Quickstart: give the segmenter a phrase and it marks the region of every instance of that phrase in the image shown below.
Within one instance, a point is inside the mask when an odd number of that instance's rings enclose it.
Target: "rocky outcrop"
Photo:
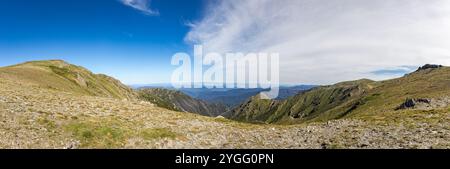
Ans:
[[[431,69],[434,69],[444,67],[442,65],[428,64],[425,65],[421,67],[418,67],[420,68],[416,71]]]
[[[423,98],[417,98],[415,99],[406,99],[406,101],[399,106],[396,110],[409,109],[428,110],[439,108],[443,108],[447,107],[450,103],[450,98],[441,98],[437,99]]]
[[[404,109],[414,108],[421,107],[431,107],[431,99],[424,98],[421,98],[417,99],[408,99],[397,108],[397,110]]]

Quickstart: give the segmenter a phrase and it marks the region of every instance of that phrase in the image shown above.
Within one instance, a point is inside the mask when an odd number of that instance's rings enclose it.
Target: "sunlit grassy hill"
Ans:
[[[0,68],[0,78],[8,79],[21,84],[38,86],[42,88],[88,95],[110,97],[122,99],[135,99],[135,95],[131,88],[124,85],[119,81],[111,77],[100,74],[95,74],[82,67],[69,64],[61,60],[50,60],[48,61],[35,61],[2,68]]]
[[[412,73],[400,78],[378,82],[364,79],[356,81],[344,82],[329,86],[325,86],[317,87],[308,91],[300,93],[283,101],[269,100],[262,100],[258,97],[254,97],[246,102],[229,114],[229,118],[241,121],[269,123],[276,123],[289,124],[316,121],[325,121],[342,118],[368,116],[376,116],[381,113],[398,111],[403,104],[410,102],[414,105],[402,109],[432,109],[449,111],[447,108],[450,103],[450,68],[437,66],[435,67],[424,66],[424,67]]]

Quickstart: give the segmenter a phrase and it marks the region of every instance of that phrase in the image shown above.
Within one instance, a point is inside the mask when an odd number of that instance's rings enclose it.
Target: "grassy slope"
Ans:
[[[82,67],[72,65],[60,60],[51,60],[49,61],[35,61],[7,67],[0,68],[0,77],[5,78],[12,79],[18,83],[29,84],[40,87],[55,90],[74,93],[83,95],[100,96],[124,99],[134,99],[135,95],[132,90],[117,80],[108,76],[99,74],[95,74]]]
[[[271,100],[261,99],[260,95],[255,95],[257,96],[252,97],[248,100],[236,108],[231,112],[228,114],[226,114],[226,117],[232,119],[240,121],[259,123],[263,123],[268,119],[277,114],[277,109],[279,106],[281,102],[275,100]]]
[[[189,97],[181,93],[176,91],[160,89],[142,89],[138,91],[139,98],[146,100],[155,104],[159,106],[160,107],[176,111],[182,111],[181,109],[176,106],[173,102],[175,98],[183,99],[187,99]]]
[[[436,69],[430,69],[418,71],[397,79],[382,81],[374,84],[376,87],[371,90],[361,99],[362,104],[349,115],[349,117],[357,117],[375,115],[385,112],[392,112],[402,103],[409,98],[441,98],[450,96],[450,67],[443,67]]]
[[[331,86],[318,87],[289,98],[279,103],[274,103],[278,101],[262,100],[258,98],[253,98],[236,109],[229,117],[236,120],[254,122],[277,123],[287,124],[318,121],[326,121],[334,119],[345,118],[351,117],[355,118],[371,116],[376,117],[378,114],[392,112],[408,98],[440,98],[450,96],[450,68],[446,67],[422,70],[409,74],[404,77],[395,79],[377,82],[363,79],[363,80],[339,83]],[[272,105],[277,104],[277,108],[260,109],[266,105]]]
[[[290,112],[281,116],[272,116],[269,120],[269,122],[302,122],[316,119],[324,117],[327,119],[336,119],[344,116],[352,111],[358,103],[360,98],[372,88],[373,81],[365,79],[361,80],[340,83],[331,86],[319,87],[315,89],[293,97],[288,99],[278,108],[277,112]]]
[[[208,116],[212,116],[214,117],[220,115],[228,109],[224,106],[219,104],[210,104],[203,101],[195,99],[179,91],[164,89],[155,88],[157,89],[142,89],[137,92],[140,99],[148,101],[154,103],[159,106],[167,109],[176,111],[189,112],[203,115]]]
[[[136,99],[141,99],[152,102],[159,106],[170,110],[191,112],[211,116],[215,116],[226,111],[226,107],[218,105],[214,105],[194,99],[180,92],[165,90],[157,90],[145,93],[144,91],[136,92],[124,85],[119,81],[111,77],[101,74],[94,74],[88,70],[82,67],[73,65],[60,60],[49,60],[47,61],[33,61],[7,67],[0,68],[0,77],[12,80],[17,83],[36,86],[40,88],[73,93],[82,96],[86,95],[91,96],[107,97],[119,99],[125,99],[129,100]]]

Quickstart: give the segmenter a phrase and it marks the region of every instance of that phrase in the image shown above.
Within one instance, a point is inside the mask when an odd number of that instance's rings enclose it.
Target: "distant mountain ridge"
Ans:
[[[268,89],[257,88],[253,89],[238,89],[234,88],[230,89],[226,88],[214,88],[210,89],[206,88],[189,88],[175,89],[169,84],[157,84],[155,85],[143,85],[138,87],[138,89],[153,88],[163,88],[173,90],[178,90],[191,97],[205,101],[212,104],[222,104],[228,107],[232,108],[239,105],[245,101],[249,98],[258,94],[263,91],[267,91]],[[294,86],[281,86],[279,90],[279,95],[276,99],[284,99],[297,94],[302,91],[309,90],[317,85],[296,85]]]
[[[396,111],[399,106],[403,105],[410,100],[416,101],[429,100],[435,100],[439,102],[440,107],[446,107],[449,103],[445,103],[450,94],[450,68],[437,65],[426,65],[412,73],[400,78],[378,82],[365,79],[339,83],[334,85],[317,87],[307,91],[298,94],[282,101],[276,100],[262,100],[258,97],[253,97],[226,114],[227,118],[240,121],[264,123],[299,123],[311,121],[326,121],[345,117],[354,116],[373,115],[379,112],[383,112]]]
[[[228,111],[228,108],[224,105],[216,103],[208,103],[199,99],[195,99],[179,91],[166,89],[156,88],[149,89],[141,89],[137,90],[138,95],[140,99],[148,101],[156,104],[157,106],[176,111],[187,112],[194,113],[207,116],[215,117],[223,114]]]

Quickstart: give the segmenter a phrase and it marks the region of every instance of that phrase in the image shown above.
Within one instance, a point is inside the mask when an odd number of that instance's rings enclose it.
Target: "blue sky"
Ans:
[[[172,68],[170,64],[171,57],[174,53],[191,50],[189,46],[185,44],[184,38],[189,29],[185,24],[200,18],[205,4],[202,0],[154,0],[147,4],[147,9],[157,11],[157,14],[149,14],[144,11],[125,4],[122,0],[71,0],[67,1],[55,0],[41,0],[37,1],[23,0],[0,0],[0,7],[0,62],[0,66],[10,65],[31,60],[62,59],[74,64],[81,65],[97,73],[104,73],[115,77],[128,84],[152,83],[169,82]]]
[[[109,74],[127,84],[166,83],[170,81],[172,72],[176,67],[170,65],[171,58],[176,52],[191,52],[194,44],[204,45],[204,53],[213,52],[224,54],[229,51],[240,52],[267,52],[280,54],[280,81],[284,84],[331,84],[343,81],[365,78],[380,80],[398,77],[428,63],[435,64],[450,65],[450,0],[413,0],[342,0],[336,1],[322,0],[141,0],[0,0],[0,67],[30,60],[62,59],[74,64],[81,65],[97,73]]]

